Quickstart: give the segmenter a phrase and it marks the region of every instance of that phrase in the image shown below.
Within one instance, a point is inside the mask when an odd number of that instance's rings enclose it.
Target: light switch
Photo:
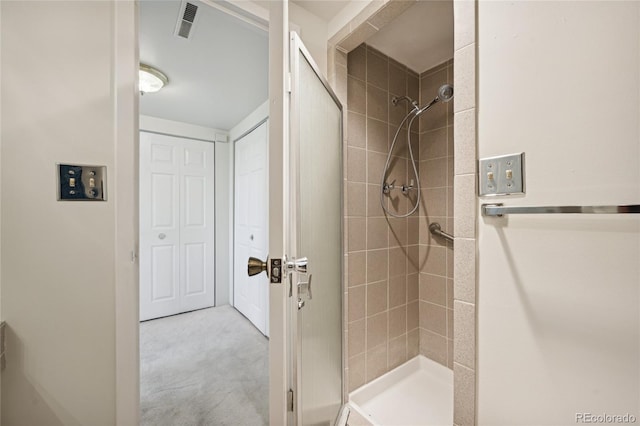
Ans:
[[[97,201],[106,201],[106,166],[77,165],[63,164],[58,164],[58,200]]]
[[[520,194],[525,193],[524,168],[524,153],[516,154],[479,159],[479,196],[507,195]]]

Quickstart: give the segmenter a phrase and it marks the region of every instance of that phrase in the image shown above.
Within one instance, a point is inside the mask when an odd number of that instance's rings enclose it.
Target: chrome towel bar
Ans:
[[[494,204],[482,204],[481,209],[482,216],[495,216],[499,217],[510,214],[640,214],[640,204],[630,205],[586,206],[539,206],[535,207],[529,206],[504,206],[501,204],[498,203]]]

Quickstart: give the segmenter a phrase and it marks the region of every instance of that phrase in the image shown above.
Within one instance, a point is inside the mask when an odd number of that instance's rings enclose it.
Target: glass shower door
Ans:
[[[321,425],[334,424],[343,402],[343,347],[342,267],[343,253],[342,220],[343,179],[342,174],[342,106],[329,86],[321,75],[297,34],[291,32],[291,67],[292,73],[290,158],[292,191],[291,216],[295,224],[295,234],[290,242],[296,257],[308,257],[307,273],[296,273],[293,279],[291,297],[291,322],[294,346],[292,355],[293,369],[292,379],[296,397],[294,406],[298,425]]]

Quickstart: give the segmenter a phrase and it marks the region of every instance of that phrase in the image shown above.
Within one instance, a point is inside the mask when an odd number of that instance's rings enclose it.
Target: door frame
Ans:
[[[118,169],[114,179],[114,191],[118,194],[115,210],[116,239],[115,244],[115,347],[114,360],[116,368],[115,393],[116,424],[139,425],[140,409],[139,313],[139,266],[138,262],[139,242],[139,104],[138,87],[139,49],[139,0],[113,2],[113,76],[112,90],[115,95],[115,161]],[[288,71],[288,1],[278,1],[269,3],[269,14],[253,4],[233,3],[243,10],[245,17],[258,23],[267,22],[269,29],[269,50],[270,60],[269,81],[270,122],[269,127],[269,182],[282,191],[273,191],[274,197],[270,197],[270,229],[285,229],[286,217],[282,214],[285,177],[282,172],[284,149],[288,145],[284,139],[287,135],[288,119],[286,115],[285,76]],[[286,299],[285,286],[281,284],[270,284],[269,294],[271,335],[269,350],[269,370],[282,372],[277,375],[270,374],[269,396],[270,424],[286,424],[287,414],[286,400],[288,379],[287,364],[287,341],[284,312]],[[270,235],[269,253],[284,253],[283,232]],[[279,333],[272,332],[275,324],[284,325]],[[208,6],[218,7],[209,0],[201,0]]]

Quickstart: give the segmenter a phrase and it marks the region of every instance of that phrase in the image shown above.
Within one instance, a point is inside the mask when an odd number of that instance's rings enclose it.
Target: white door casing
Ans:
[[[268,293],[269,280],[263,273],[249,278],[247,272],[247,261],[250,256],[266,260],[268,248],[268,168],[267,157],[268,145],[267,136],[268,123],[264,122],[235,142],[234,213],[234,306],[245,316],[265,335],[269,336],[268,323],[269,308]]]
[[[145,132],[140,132],[140,321],[214,306],[214,147],[213,143]]]

